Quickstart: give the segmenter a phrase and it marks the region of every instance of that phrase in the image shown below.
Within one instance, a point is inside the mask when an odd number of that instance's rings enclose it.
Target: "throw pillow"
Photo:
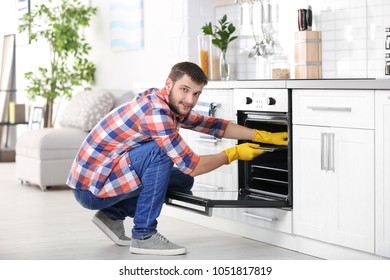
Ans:
[[[81,129],[85,131],[90,131],[113,107],[114,103],[114,99],[111,93],[106,91],[105,92],[101,91],[100,92],[92,91],[83,91],[73,96],[69,103],[64,110],[61,116],[60,123],[61,127],[73,127]]]

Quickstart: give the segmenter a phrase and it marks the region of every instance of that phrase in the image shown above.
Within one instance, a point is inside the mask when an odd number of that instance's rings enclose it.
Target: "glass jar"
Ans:
[[[290,64],[289,64],[287,55],[276,55],[272,58],[271,67],[272,75],[272,79],[290,79]]]
[[[199,65],[207,77],[209,77],[209,54],[211,47],[211,36],[207,35],[199,35],[198,38],[198,47],[199,61]]]
[[[209,54],[209,59],[208,57],[209,63],[209,74],[208,79],[211,80],[220,80],[220,60],[221,50],[217,47],[211,43],[211,48]]]

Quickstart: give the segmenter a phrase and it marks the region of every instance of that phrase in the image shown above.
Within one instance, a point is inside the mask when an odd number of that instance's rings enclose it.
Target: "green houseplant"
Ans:
[[[211,43],[217,47],[221,50],[220,65],[220,72],[221,80],[227,80],[230,73],[230,69],[229,65],[226,61],[226,54],[229,44],[234,40],[238,38],[238,36],[232,36],[236,29],[232,23],[227,21],[227,15],[225,14],[219,21],[218,19],[219,26],[215,25],[213,26],[210,22],[205,24],[202,28],[204,35],[211,35],[212,38]]]
[[[97,12],[96,8],[84,5],[77,0],[62,0],[59,5],[55,5],[53,0],[47,0],[48,4],[37,5],[32,9],[30,13],[25,14],[23,18],[23,23],[19,25],[19,32],[28,32],[30,41],[36,41],[40,38],[44,39],[48,42],[50,49],[50,63],[49,67],[38,67],[37,71],[25,73],[25,77],[29,84],[26,88],[28,98],[34,100],[38,97],[44,98],[46,102],[44,121],[44,127],[51,127],[53,118],[53,105],[56,98],[64,96],[70,98],[74,91],[75,87],[82,87],[87,88],[94,83],[94,76],[96,69],[95,64],[88,59],[88,55],[91,49],[81,29],[88,26],[92,17]]]

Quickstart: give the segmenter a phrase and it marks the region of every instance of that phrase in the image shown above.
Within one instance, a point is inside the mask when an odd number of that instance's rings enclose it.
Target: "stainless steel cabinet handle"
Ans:
[[[196,186],[204,189],[209,189],[213,190],[220,191],[224,189],[223,187],[208,185],[200,183],[196,183]]]
[[[327,171],[328,169],[328,134],[326,133],[321,133],[321,170],[323,170]]]
[[[254,218],[261,220],[267,221],[269,222],[273,222],[278,220],[278,218],[274,217],[268,217],[262,216],[255,214],[247,212],[243,212],[243,215]]]
[[[335,134],[333,133],[321,133],[321,170],[328,171],[335,171],[335,166],[334,161],[335,163],[334,153],[335,153],[334,149],[334,144]]]
[[[333,133],[328,133],[328,148],[329,146],[328,153],[328,171],[335,171],[335,167],[334,162],[335,161],[334,156],[334,142],[335,134]]]
[[[307,106],[307,108],[316,111],[336,111],[347,112],[351,112],[352,110],[352,108],[350,107],[335,107],[317,106]]]
[[[215,139],[209,138],[211,139],[207,138],[192,138],[195,140],[201,142],[213,143],[216,144],[222,141],[221,139],[213,138]]]

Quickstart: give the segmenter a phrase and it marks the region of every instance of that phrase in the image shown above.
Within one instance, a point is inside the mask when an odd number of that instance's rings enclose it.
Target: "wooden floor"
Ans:
[[[173,242],[187,247],[188,254],[181,256],[166,257],[156,256],[147,256],[130,254],[128,247],[121,247],[112,243],[90,220],[95,212],[83,208],[77,203],[69,189],[65,187],[53,188],[43,192],[36,186],[21,185],[15,175],[15,163],[0,163],[0,192],[2,196],[0,206],[0,259],[5,260],[144,260],[148,259],[195,260],[231,260],[248,259],[284,260],[288,259],[299,260],[315,259],[313,257],[238,236],[211,229],[165,216],[159,218],[159,231]],[[131,220],[126,220],[126,231],[130,233],[131,225]]]

